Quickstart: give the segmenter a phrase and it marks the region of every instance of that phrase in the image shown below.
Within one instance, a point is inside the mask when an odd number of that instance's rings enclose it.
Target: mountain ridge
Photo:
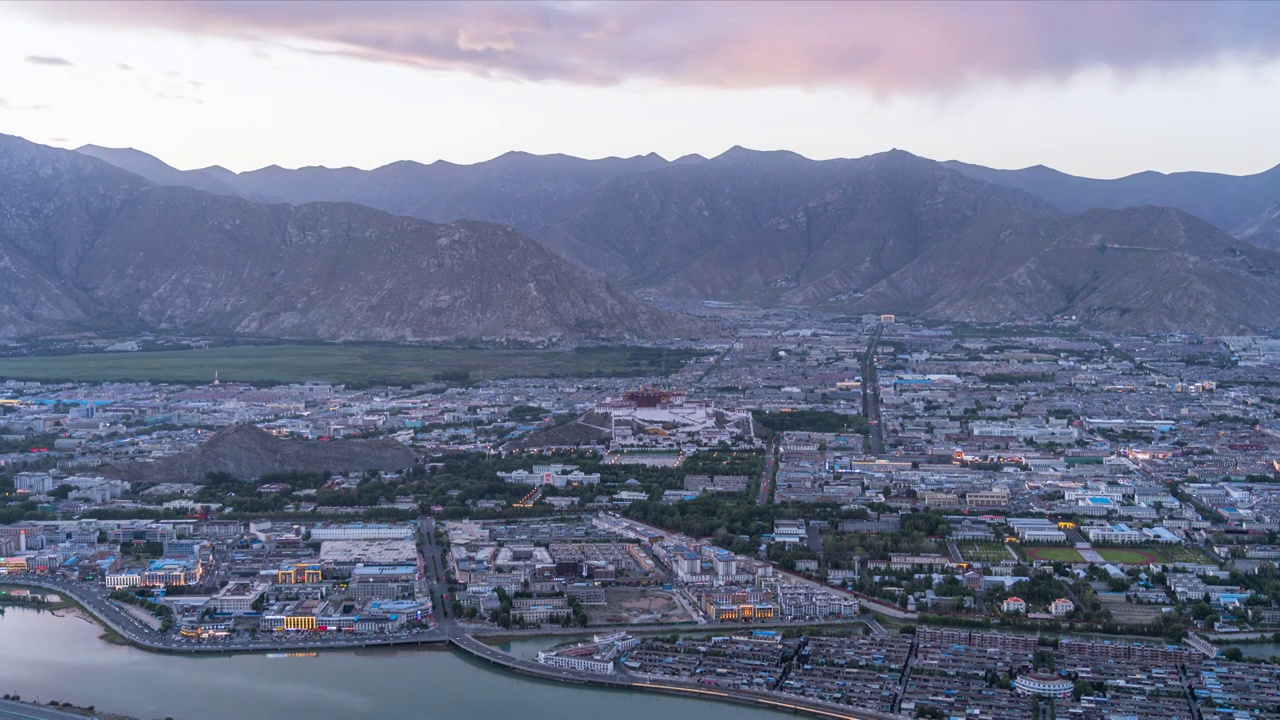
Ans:
[[[420,342],[451,340],[570,342],[586,339],[643,340],[706,332],[697,322],[656,309],[580,269],[509,227],[475,221],[435,224],[350,203],[267,204],[180,187],[156,185],[91,156],[47,147],[0,135],[0,337],[15,337],[81,330],[148,330],[308,339]]]
[[[608,162],[514,153],[472,166],[452,166],[425,173],[421,164],[388,165],[376,171],[318,169],[257,171],[261,189],[301,197],[343,184],[347,195],[408,216],[476,217],[516,227],[566,259],[617,284],[650,295],[692,300],[719,300],[917,314],[942,319],[1030,321],[1075,316],[1100,329],[1152,332],[1268,330],[1277,325],[1272,289],[1276,256],[1251,245],[1267,246],[1280,231],[1280,203],[1255,206],[1268,196],[1271,172],[1241,177],[1194,174],[1191,181],[1248,182],[1251,192],[1218,217],[1251,217],[1236,239],[1212,224],[1163,214],[1141,202],[1121,208],[1075,208],[1088,193],[1105,193],[1111,182],[1077,178],[1040,166],[1014,172],[932,161],[898,149],[854,159],[811,160],[790,151],[755,151],[736,146],[714,157],[672,163],[651,155]],[[1127,180],[1139,200],[1168,178],[1181,182],[1183,177],[1141,173]],[[1164,289],[1181,286],[1198,301],[1187,313]],[[1231,299],[1246,289],[1262,300],[1251,306]],[[1085,278],[1053,266],[1047,261],[1090,269]],[[1181,246],[1174,241],[1189,232],[1197,242]],[[960,273],[975,257],[986,262]],[[1073,241],[1077,236],[1097,239],[1092,245]],[[1065,192],[1079,185],[1087,194]]]

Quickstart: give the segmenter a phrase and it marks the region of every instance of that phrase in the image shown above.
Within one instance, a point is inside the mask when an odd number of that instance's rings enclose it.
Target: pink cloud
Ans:
[[[1153,67],[1183,67],[1212,61],[1227,53],[1252,59],[1280,57],[1280,3],[1188,0],[1181,2],[1013,2],[719,2],[361,2],[223,2],[207,0],[167,3],[121,0],[111,2],[41,3],[28,6],[31,11],[66,21],[159,27],[188,32],[266,41],[369,60],[498,77],[604,85],[640,80],[697,86],[748,87],[781,86],[858,86],[883,91],[938,91],[983,78],[1017,80],[1065,76],[1096,65],[1123,71]]]

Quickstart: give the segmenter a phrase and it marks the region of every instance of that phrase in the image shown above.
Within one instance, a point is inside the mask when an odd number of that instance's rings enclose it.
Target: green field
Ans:
[[[1084,561],[1079,552],[1073,548],[1065,547],[1034,547],[1025,549],[1028,560],[1035,560],[1051,562],[1080,563]]]
[[[1169,562],[1217,563],[1206,556],[1204,552],[1197,548],[1180,545],[1169,545],[1167,546],[1162,546],[1158,552],[1162,555],[1166,557]]]
[[[1144,549],[1106,548],[1095,548],[1105,561],[1112,563],[1125,564],[1146,564],[1166,562],[1165,558],[1157,551]]]
[[[140,381],[200,384],[213,381],[216,372],[220,381],[266,384],[315,380],[356,386],[417,384],[438,381],[486,380],[513,377],[626,377],[669,374],[678,370],[698,353],[687,350],[623,347],[540,350],[461,349],[371,345],[296,345],[218,347],[204,350],[88,354],[42,357],[0,358],[0,379],[88,382],[101,381]]]
[[[957,547],[965,561],[972,562],[995,563],[1012,558],[1002,543],[979,543],[967,542],[965,543],[957,543]]]

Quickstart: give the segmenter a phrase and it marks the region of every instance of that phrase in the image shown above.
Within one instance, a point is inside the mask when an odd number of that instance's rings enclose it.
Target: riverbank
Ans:
[[[89,597],[77,597],[78,588],[44,578],[24,578],[22,584],[52,590],[73,601],[108,628],[122,634],[130,644],[147,651],[178,654],[235,654],[252,653],[275,654],[301,651],[342,650],[409,644],[447,643],[459,652],[511,672],[540,680],[613,689],[634,690],[677,695],[706,700],[714,699],[761,708],[784,708],[789,711],[837,720],[878,720],[879,714],[851,708],[847,709],[798,698],[787,700],[737,690],[690,687],[671,681],[655,683],[621,674],[611,676],[574,672],[549,667],[505,653],[469,635],[453,630],[449,636],[408,640],[393,638],[329,643],[306,640],[295,643],[263,643],[238,646],[229,644],[205,645],[197,643],[174,645],[167,639],[153,639],[121,629],[117,619],[104,616],[110,607]],[[679,629],[652,628],[656,634]],[[713,628],[696,628],[705,632],[714,632]]]
[[[389,717],[442,716],[473,717],[519,717],[529,720],[649,720],[666,717],[697,717],[701,720],[781,720],[776,710],[707,701],[716,698],[668,695],[634,689],[615,689],[536,679],[496,668],[440,645],[359,649],[355,652],[317,651],[199,655],[175,655],[100,643],[96,627],[43,613],[14,611],[0,621],[0,690],[20,693],[25,700],[56,698],[151,720],[170,716],[178,720],[278,720],[283,717],[306,717],[310,720],[384,720]]]

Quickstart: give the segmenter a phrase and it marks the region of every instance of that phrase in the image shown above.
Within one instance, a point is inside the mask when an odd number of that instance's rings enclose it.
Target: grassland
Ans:
[[[1080,563],[1084,561],[1079,552],[1073,548],[1065,547],[1033,547],[1024,549],[1028,559],[1051,562]]]
[[[1013,558],[1002,543],[983,543],[965,542],[956,544],[966,562],[996,563]]]
[[[201,384],[213,381],[216,373],[220,381],[267,384],[315,380],[356,386],[417,384],[443,380],[456,382],[514,377],[627,377],[670,374],[696,355],[693,351],[655,348],[607,347],[560,350],[525,349],[520,350],[357,345],[282,345],[226,347],[197,350],[0,358],[0,379],[85,382],[136,381]]]

